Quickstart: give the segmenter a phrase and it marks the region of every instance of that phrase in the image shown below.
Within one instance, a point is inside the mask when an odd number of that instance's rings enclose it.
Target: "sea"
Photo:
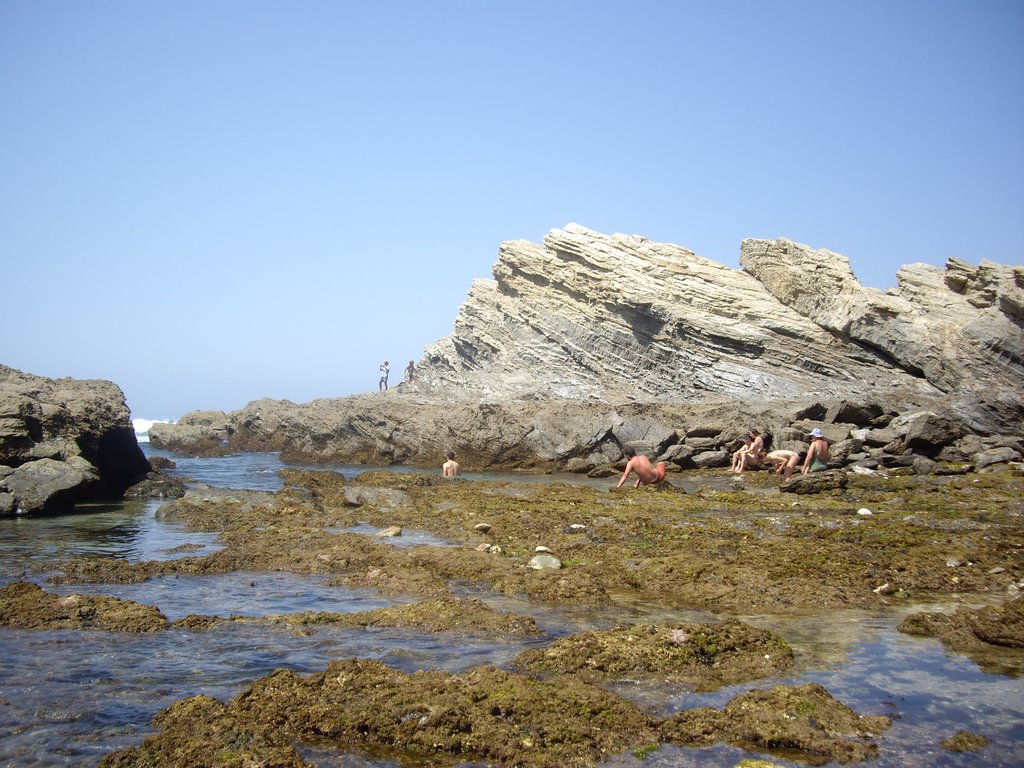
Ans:
[[[234,624],[203,632],[177,630],[141,635],[92,631],[31,631],[0,627],[0,766],[93,766],[110,751],[139,744],[152,730],[152,717],[181,698],[204,694],[226,701],[275,669],[286,668],[304,674],[321,671],[331,660],[354,657],[375,659],[407,672],[432,668],[456,673],[484,663],[511,669],[511,660],[524,649],[543,646],[568,633],[640,622],[697,622],[728,618],[701,612],[669,609],[655,600],[616,594],[614,606],[600,610],[560,606],[556,609],[463,587],[495,608],[533,616],[545,634],[540,638],[470,637],[395,629],[358,630],[322,626],[305,635],[262,624]],[[760,686],[817,682],[859,713],[888,715],[894,725],[877,739],[879,752],[871,767],[1024,766],[1024,682],[1019,660],[987,673],[969,658],[946,650],[937,640],[906,636],[895,627],[910,610],[953,610],[955,605],[909,605],[878,611],[838,611],[813,617],[737,616],[744,621],[779,632],[795,650],[799,664],[791,676],[699,693],[680,687],[632,680],[611,685],[615,692],[660,717],[695,706],[723,707],[732,696]],[[68,516],[0,518],[0,586],[26,579],[58,594],[103,594],[157,606],[171,621],[190,614],[259,615],[314,611],[357,612],[404,602],[369,590],[325,586],[322,578],[281,573],[246,573],[162,577],[138,584],[52,585],[45,564],[67,557],[118,557],[134,562],[173,559],[188,544],[190,556],[216,550],[216,535],[192,532],[155,515],[161,501],[128,501],[88,507]],[[282,486],[278,471],[288,466],[274,453],[248,453],[198,460],[154,449],[143,439],[140,444],[148,455],[165,455],[177,463],[172,473],[214,486],[275,491]],[[602,768],[733,767],[745,758],[770,759],[777,767],[802,764],[725,745],[689,749],[665,744],[642,758],[630,752],[607,757]],[[445,765],[444,761],[385,751],[333,750],[320,745],[299,745],[304,761],[323,768],[417,768]],[[962,729],[987,737],[991,743],[978,753],[953,753],[939,744]],[[425,543],[457,547],[424,531],[405,531],[394,546]],[[479,475],[533,482],[589,482],[574,476],[529,475]],[[368,466],[316,466],[352,478]],[[376,530],[364,524],[355,530],[371,536]],[[446,763],[471,768],[476,762]]]

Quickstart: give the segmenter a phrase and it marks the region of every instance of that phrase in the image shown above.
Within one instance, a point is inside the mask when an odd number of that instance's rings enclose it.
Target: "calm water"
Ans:
[[[236,624],[205,632],[170,631],[143,636],[98,632],[32,632],[0,628],[0,766],[89,766],[109,751],[141,742],[155,713],[183,697],[203,693],[226,700],[277,667],[305,673],[321,670],[331,659],[357,656],[377,659],[409,672],[429,667],[458,671],[486,662],[508,667],[511,658],[527,647],[546,644],[559,634],[635,621],[706,621],[717,617],[703,613],[672,611],[628,595],[618,595],[615,608],[601,611],[542,608],[509,597],[479,594],[496,608],[530,614],[549,635],[535,640],[471,639],[398,630],[351,630],[320,626],[307,636],[284,628]],[[891,613],[840,612],[812,621],[763,616],[739,617],[781,633],[797,652],[800,670],[781,682],[818,682],[858,712],[893,716],[895,725],[879,739],[880,755],[871,766],[1024,766],[1024,681],[1019,677],[985,674],[968,658],[946,652],[938,642],[901,635],[894,628],[906,612],[926,606],[906,606]],[[169,577],[131,585],[47,585],[39,563],[65,557],[114,556],[141,562],[215,550],[215,535],[188,532],[154,515],[159,501],[105,506],[58,518],[0,518],[0,585],[27,578],[54,592],[106,594],[157,606],[172,620],[191,613],[257,615],[308,610],[359,611],[395,604],[371,591],[326,587],[318,579],[282,574],[235,573],[226,575]],[[283,466],[275,454],[249,454],[213,459],[175,457],[177,474],[212,485],[273,490],[282,486],[276,471]],[[747,684],[699,695],[679,688],[620,683],[613,690],[660,716],[700,704],[720,707],[735,694],[756,686]],[[604,762],[607,767],[731,766],[751,754],[728,747],[687,749],[665,746],[642,761],[627,753]],[[307,746],[303,754],[308,763],[326,767],[394,768],[402,763],[381,754],[347,753]],[[962,728],[987,736],[993,743],[978,753],[959,755],[943,751],[938,742]],[[412,542],[452,545],[424,533],[406,531],[397,546]],[[535,482],[581,478],[539,475],[519,479]],[[343,466],[331,468],[350,477],[368,468]],[[581,481],[607,488],[615,480]],[[375,529],[365,525],[354,530],[371,535]],[[774,757],[777,765],[797,765]]]

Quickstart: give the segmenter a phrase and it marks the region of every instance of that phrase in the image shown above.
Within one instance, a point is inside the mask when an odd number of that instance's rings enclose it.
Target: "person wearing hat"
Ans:
[[[829,444],[819,428],[813,428],[810,435],[811,441],[802,469],[802,474],[807,474],[813,471],[822,471],[828,469],[829,449]]]

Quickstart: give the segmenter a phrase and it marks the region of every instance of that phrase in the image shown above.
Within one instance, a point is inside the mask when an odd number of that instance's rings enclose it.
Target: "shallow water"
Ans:
[[[203,633],[177,630],[140,636],[121,633],[0,629],[0,766],[88,766],[112,750],[140,743],[154,714],[183,697],[202,693],[226,700],[278,667],[305,673],[320,671],[332,658],[371,657],[408,672],[431,667],[455,672],[487,662],[508,668],[515,654],[571,632],[633,622],[699,622],[720,618],[704,612],[667,610],[654,601],[627,594],[615,595],[615,607],[603,610],[545,607],[463,585],[456,592],[481,597],[495,608],[532,615],[546,634],[540,638],[477,638],[394,629],[297,628],[259,624],[228,624]],[[779,632],[795,649],[798,665],[789,678],[735,686],[702,695],[674,686],[624,681],[611,686],[620,695],[661,717],[692,706],[722,706],[736,693],[781,682],[817,682],[860,713],[893,716],[894,726],[878,738],[879,756],[871,766],[1024,766],[1024,681],[1019,677],[985,674],[967,657],[946,652],[938,641],[904,636],[894,629],[904,614],[927,606],[904,606],[881,612],[839,611],[810,619],[758,615],[738,618]],[[172,620],[194,613],[253,616],[309,610],[351,612],[397,604],[371,591],[329,587],[316,578],[284,574],[247,573],[164,577],[137,584],[48,586],[40,563],[65,557],[111,556],[140,561],[209,552],[216,548],[215,535],[189,532],[155,515],[159,502],[131,502],[54,518],[9,518],[0,520],[0,585],[27,578],[54,592],[104,594],[156,605]],[[273,453],[200,460],[175,457],[177,473],[213,485],[277,490],[281,463]],[[695,750],[665,745],[642,760],[631,754],[611,757],[606,767],[731,766],[753,753],[719,745]],[[304,759],[323,768],[394,768],[404,763],[387,751],[341,753],[316,745],[303,746]],[[962,728],[993,740],[981,753],[954,754],[938,744]],[[391,544],[450,544],[425,532],[407,531]],[[531,475],[530,481],[581,481],[575,476]],[[332,467],[350,478],[368,467]],[[351,530],[374,536],[373,526],[361,525]],[[798,765],[770,755],[781,766]],[[435,758],[417,765],[441,765]]]

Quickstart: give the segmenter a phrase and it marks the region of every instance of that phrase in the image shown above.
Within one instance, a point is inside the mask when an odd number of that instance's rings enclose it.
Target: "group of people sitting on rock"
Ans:
[[[743,437],[744,445],[733,454],[730,472],[741,473],[747,469],[758,468],[767,464],[788,481],[800,462],[800,452],[783,449],[766,452],[763,437],[757,429],[752,429]],[[628,462],[616,488],[622,487],[633,473],[637,478],[635,487],[663,482],[665,478],[666,464],[660,461],[655,467],[647,456],[637,454],[632,446],[626,446],[623,450]],[[810,434],[810,444],[801,470],[803,474],[827,469],[829,457],[829,444],[819,428],[814,428]]]
[[[789,480],[800,461],[800,455],[797,451],[782,449],[766,452],[764,448],[764,440],[757,429],[752,429],[743,439],[745,444],[733,454],[732,465],[730,471],[738,474],[749,468],[756,468],[768,463],[776,473],[783,475],[784,480]],[[827,469],[827,464],[829,457],[829,444],[819,428],[814,428],[810,434],[810,444],[801,469],[803,474]]]

